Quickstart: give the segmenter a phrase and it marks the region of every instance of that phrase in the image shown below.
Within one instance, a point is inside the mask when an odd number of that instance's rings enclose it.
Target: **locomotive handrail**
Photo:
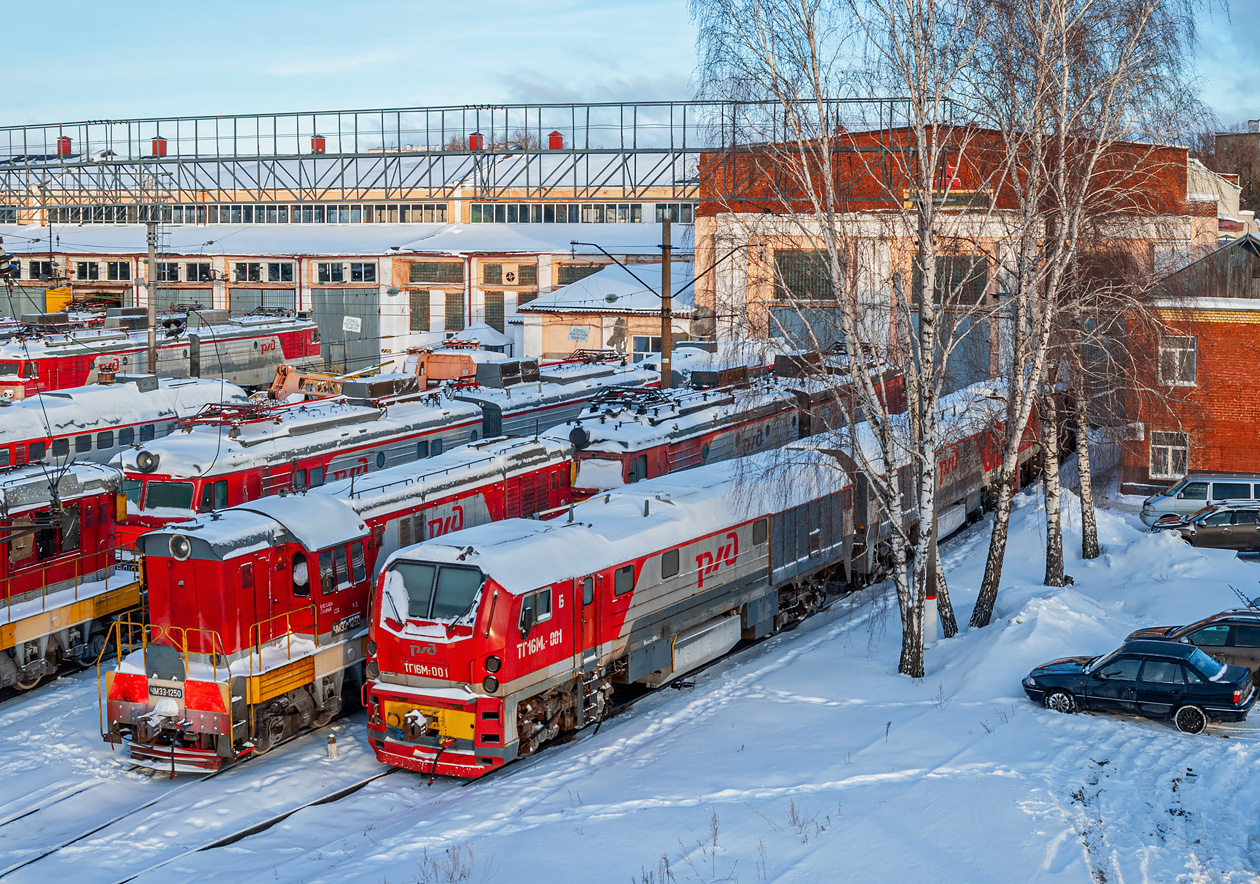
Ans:
[[[250,677],[255,676],[254,659],[257,655],[259,665],[258,674],[266,671],[262,655],[263,646],[284,640],[286,655],[286,662],[292,662],[293,616],[306,611],[310,611],[312,636],[316,650],[319,646],[318,611],[314,604],[307,604],[283,613],[277,614],[256,622],[250,627],[249,636],[250,648],[249,653]],[[264,642],[262,638],[262,629],[264,625],[284,619],[286,628],[283,636],[277,636]]]
[[[111,546],[86,554],[81,549],[73,559],[57,558],[45,562],[36,567],[24,568],[3,579],[5,614],[5,622],[12,622],[14,606],[34,601],[33,593],[39,591],[40,613],[48,612],[48,596],[73,588],[73,601],[80,601],[80,588],[87,583],[105,582],[102,594],[109,591],[111,578],[115,580],[117,585],[125,585],[139,580],[138,571],[132,580],[117,577],[118,572],[127,570],[118,567],[118,554],[125,548],[118,546]],[[55,581],[40,579],[38,590],[32,589],[13,594],[14,584],[26,581],[33,575],[73,565],[73,573]],[[84,561],[101,555],[106,555],[106,564],[102,567],[84,569]],[[66,552],[65,556],[74,555]]]

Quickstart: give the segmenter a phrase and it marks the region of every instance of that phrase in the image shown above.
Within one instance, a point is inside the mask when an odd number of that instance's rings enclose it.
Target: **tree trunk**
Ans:
[[[1004,461],[999,481],[997,505],[995,509],[993,530],[980,591],[969,625],[973,627],[984,627],[990,623],[997,595],[1008,536],[1013,497],[1018,478],[1018,455]]]
[[[901,655],[897,671],[913,678],[920,678],[924,676],[923,647],[923,622],[924,594],[921,582],[914,579],[917,568],[908,568],[907,544],[897,541],[894,545],[892,577],[898,598],[902,623]]]
[[[1045,494],[1046,528],[1046,551],[1044,584],[1048,586],[1064,586],[1064,560],[1061,513],[1060,455],[1058,437],[1057,404],[1055,400],[1053,378],[1046,383],[1046,394],[1043,398],[1042,424],[1043,428],[1043,479]]]
[[[1097,558],[1100,554],[1095,511],[1092,493],[1092,466],[1089,449],[1088,416],[1087,400],[1080,398],[1076,404],[1075,414],[1077,434],[1077,447],[1082,523],[1082,557],[1087,560]]]
[[[935,582],[935,591],[937,599],[938,614],[944,638],[952,638],[957,634],[958,628],[949,593],[943,566],[940,560],[937,535],[933,531],[930,554],[933,565],[932,569]]]

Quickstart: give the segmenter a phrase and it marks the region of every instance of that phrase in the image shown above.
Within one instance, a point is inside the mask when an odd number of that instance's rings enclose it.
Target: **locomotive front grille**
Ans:
[[[422,736],[433,736],[473,741],[476,729],[476,716],[473,712],[422,706],[404,701],[384,701],[382,714],[386,727],[401,734],[411,742]]]

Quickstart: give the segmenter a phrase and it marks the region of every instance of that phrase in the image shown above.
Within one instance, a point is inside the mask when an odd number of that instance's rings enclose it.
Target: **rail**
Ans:
[[[104,582],[100,595],[110,590],[111,578],[115,587],[132,583],[139,579],[138,571],[134,576],[119,566],[120,547],[112,546],[87,554],[81,553],[73,559],[53,559],[36,567],[24,568],[3,580],[5,615],[4,622],[11,623],[14,619],[14,608],[36,601],[34,593],[38,592],[39,610],[30,613],[45,613],[48,609],[49,597],[73,589],[73,602],[81,601],[80,592],[85,585]],[[40,575],[38,589],[21,590],[15,594],[14,587],[27,584],[34,575]],[[104,567],[85,568],[85,561],[105,555],[107,563]],[[46,579],[50,571],[68,567],[74,568],[71,573],[52,580]],[[119,571],[126,575],[120,578]]]
[[[282,640],[285,646],[286,662],[291,662],[293,658],[292,644],[295,633],[293,622],[293,616],[310,611],[312,637],[316,650],[319,646],[318,612],[315,604],[309,604],[257,621],[249,629],[249,674],[251,678],[256,674],[260,674],[266,670],[263,654],[264,647],[278,646]],[[263,626],[282,620],[285,624],[284,634],[263,641]],[[255,657],[258,663],[258,673],[254,670]]]

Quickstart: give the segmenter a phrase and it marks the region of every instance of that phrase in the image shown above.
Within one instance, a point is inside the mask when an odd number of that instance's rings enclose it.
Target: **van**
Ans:
[[[1151,527],[1161,516],[1170,515],[1186,516],[1196,512],[1207,505],[1232,501],[1260,500],[1260,474],[1193,474],[1184,478],[1166,490],[1144,500],[1141,516],[1143,523]]]

